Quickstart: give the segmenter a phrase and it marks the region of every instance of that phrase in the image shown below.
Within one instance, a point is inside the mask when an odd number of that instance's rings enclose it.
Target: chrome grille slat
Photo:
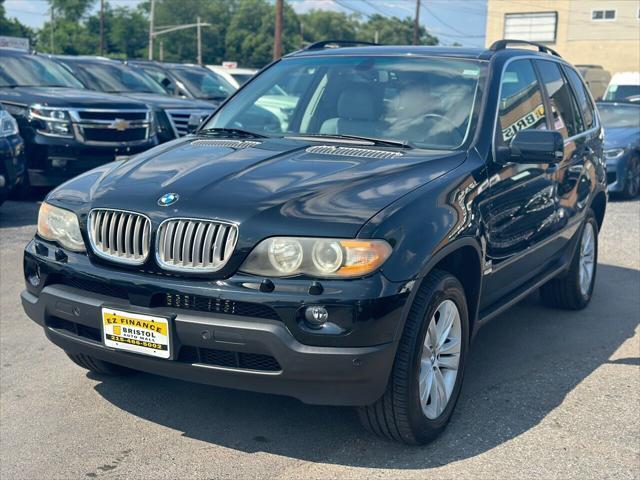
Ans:
[[[134,212],[106,209],[95,209],[90,212],[89,219],[89,237],[94,252],[99,256],[116,262],[134,264],[142,264],[147,259],[150,249],[150,243],[151,221],[145,216]]]
[[[224,267],[234,251],[238,237],[236,225],[216,221],[196,219],[170,219],[163,222],[158,231],[156,243],[156,258],[160,266],[168,270],[202,272],[211,272],[219,270]]]
[[[195,232],[195,237],[192,243],[192,248],[191,255],[192,261],[194,265],[198,265],[202,263],[200,255],[202,242],[202,236],[205,228],[206,228],[204,223],[199,223]]]

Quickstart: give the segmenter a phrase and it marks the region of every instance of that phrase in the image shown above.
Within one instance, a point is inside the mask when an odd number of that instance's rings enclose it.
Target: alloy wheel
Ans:
[[[587,222],[584,227],[580,248],[579,271],[579,279],[580,291],[583,296],[588,296],[591,285],[594,271],[595,261],[595,231],[593,225],[589,222]]]
[[[455,303],[448,299],[440,303],[430,320],[421,353],[419,376],[419,396],[422,410],[425,416],[430,419],[435,419],[440,416],[448,404],[453,392],[456,382],[461,353],[462,331],[460,313]]]

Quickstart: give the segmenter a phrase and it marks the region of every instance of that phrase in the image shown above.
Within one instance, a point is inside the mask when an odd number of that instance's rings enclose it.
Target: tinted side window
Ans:
[[[531,62],[527,60],[516,60],[508,65],[503,74],[502,79],[499,112],[499,126],[502,132],[501,139],[506,144],[510,143],[517,132],[526,129],[546,129],[546,116],[541,89]]]
[[[578,74],[573,69],[564,67],[564,70],[573,88],[576,95],[576,99],[582,115],[586,130],[594,126],[594,113],[592,104],[585,89],[584,85]]]
[[[562,75],[558,65],[554,62],[548,61],[536,61],[551,103],[553,128],[558,131],[566,138],[576,135],[584,130],[581,117],[570,88],[568,84]]]

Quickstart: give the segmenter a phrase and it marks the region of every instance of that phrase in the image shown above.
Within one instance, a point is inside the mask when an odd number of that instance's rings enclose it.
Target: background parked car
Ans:
[[[53,58],[71,71],[77,79],[81,81],[86,88],[109,93],[116,93],[142,101],[153,108],[159,127],[159,139],[161,143],[187,134],[196,129],[215,109],[215,104],[202,100],[171,97],[167,91],[141,69],[112,60],[99,57],[75,56],[57,56]]]
[[[247,68],[227,67],[223,65],[207,65],[206,67],[210,70],[221,76],[236,88],[239,88],[257,73],[258,69]]]
[[[70,72],[59,64],[43,56],[12,49],[0,49],[0,102],[15,118],[24,141],[28,170],[19,188],[22,194],[27,193],[31,186],[54,186],[85,171],[112,161],[120,156],[128,156],[141,152],[158,144],[157,132],[158,128],[153,113],[145,103],[130,98],[87,90]]]
[[[622,72],[614,75],[607,89],[603,99],[606,101],[617,101],[640,102],[640,72]]]
[[[576,68],[585,81],[593,96],[597,100],[601,100],[611,79],[611,74],[600,65],[576,65]]]
[[[607,163],[607,178],[608,188],[610,192],[622,194],[626,198],[632,198],[640,194],[640,104],[609,102],[597,102],[602,122],[605,128],[605,151]]]
[[[188,64],[165,63],[150,61],[135,60],[125,62],[129,65],[132,65],[142,69],[171,93],[176,96],[187,98],[195,98],[209,101],[217,106],[237,89],[223,78],[203,66]]]
[[[24,143],[20,135],[16,120],[0,105],[0,205],[4,202],[10,193],[16,186],[22,182],[25,172]]]

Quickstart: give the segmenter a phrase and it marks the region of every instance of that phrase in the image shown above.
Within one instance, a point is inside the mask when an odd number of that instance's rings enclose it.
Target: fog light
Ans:
[[[329,314],[325,307],[321,306],[311,306],[306,308],[305,314],[305,318],[309,325],[313,327],[318,328],[325,324],[328,320]]]
[[[35,269],[28,274],[28,280],[30,284],[34,287],[38,287],[39,286],[41,282],[41,278],[40,267],[36,265]]]

